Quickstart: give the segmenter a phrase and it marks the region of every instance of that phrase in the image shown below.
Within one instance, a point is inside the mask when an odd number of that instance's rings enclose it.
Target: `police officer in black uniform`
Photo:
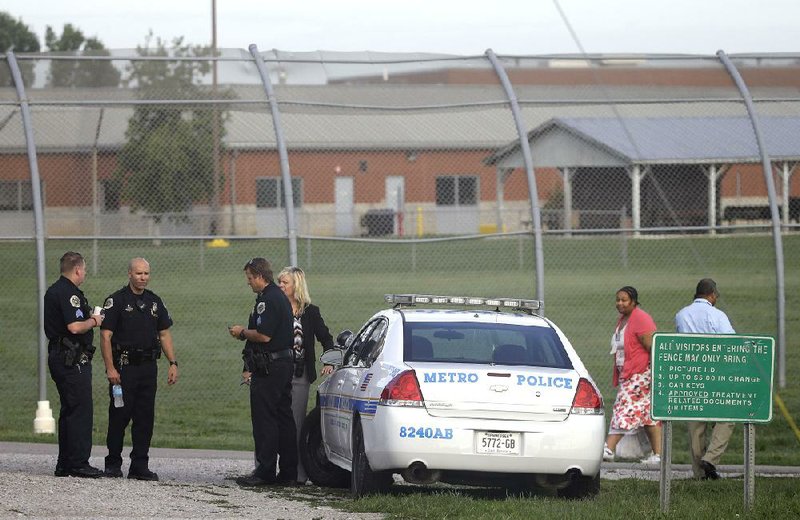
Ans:
[[[149,449],[153,431],[156,392],[157,388],[157,362],[162,350],[169,363],[167,384],[173,385],[178,379],[178,366],[169,329],[173,322],[161,298],[146,288],[150,277],[150,265],[144,258],[135,258],[130,261],[128,271],[129,283],[106,299],[104,304],[105,320],[101,329],[101,347],[108,380],[110,397],[107,442],[108,454],[105,458],[105,475],[111,477],[121,477],[122,453],[125,430],[132,419],[131,434],[132,440],[131,461],[128,474],[129,479],[157,481],[159,476],[149,469]],[[124,406],[116,407],[112,393],[112,386],[121,383]]]
[[[286,485],[297,485],[297,455],[296,430],[291,405],[291,387],[294,368],[293,339],[293,319],[290,301],[275,283],[270,263],[265,258],[254,258],[244,266],[247,283],[257,295],[255,305],[250,315],[247,329],[237,324],[228,328],[231,336],[246,342],[243,352],[245,379],[250,381],[250,406],[257,467],[250,475],[237,478],[236,482],[243,486]],[[276,463],[280,468],[276,476]]]
[[[103,472],[89,464],[92,442],[93,408],[91,359],[95,349],[92,344],[94,327],[102,324],[103,316],[92,312],[87,299],[79,288],[86,276],[86,263],[81,253],[69,251],[60,258],[60,278],[46,290],[44,298],[44,328],[48,341],[48,364],[51,376],[56,385],[60,400],[60,409],[58,423],[58,439],[59,449],[55,473],[57,477],[71,476],[93,478],[101,476]]]

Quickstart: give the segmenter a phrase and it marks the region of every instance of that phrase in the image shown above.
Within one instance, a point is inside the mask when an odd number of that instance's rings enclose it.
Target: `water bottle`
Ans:
[[[115,384],[112,388],[112,392],[114,403],[114,407],[119,408],[123,407],[124,405],[122,388],[120,384]]]

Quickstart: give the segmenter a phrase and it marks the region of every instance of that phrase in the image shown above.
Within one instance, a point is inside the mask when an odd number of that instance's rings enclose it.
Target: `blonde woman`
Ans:
[[[315,367],[317,356],[315,350],[315,337],[322,345],[324,351],[333,347],[333,338],[321,315],[318,307],[312,304],[303,270],[298,267],[290,266],[283,269],[278,276],[278,285],[290,301],[294,320],[293,347],[295,351],[295,368],[292,383],[292,409],[297,430],[298,440],[307,411],[307,405],[310,385],[317,377]],[[307,475],[301,461],[298,458],[298,482],[304,485],[307,480]],[[327,364],[321,371],[322,375],[330,374],[334,368]]]

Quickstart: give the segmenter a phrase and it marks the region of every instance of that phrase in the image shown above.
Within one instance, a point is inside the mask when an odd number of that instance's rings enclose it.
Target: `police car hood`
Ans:
[[[460,368],[449,363],[423,362],[406,362],[415,370],[428,414],[437,417],[534,421],[564,421],[569,414],[580,376],[575,369],[467,364]]]

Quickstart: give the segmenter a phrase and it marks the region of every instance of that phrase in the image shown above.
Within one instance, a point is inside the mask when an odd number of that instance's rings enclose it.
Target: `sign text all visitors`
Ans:
[[[659,420],[698,420],[707,421],[770,422],[772,415],[772,388],[774,353],[774,338],[760,336],[695,334],[676,334],[656,333],[653,339],[652,365],[653,371],[652,394],[652,417]]]

